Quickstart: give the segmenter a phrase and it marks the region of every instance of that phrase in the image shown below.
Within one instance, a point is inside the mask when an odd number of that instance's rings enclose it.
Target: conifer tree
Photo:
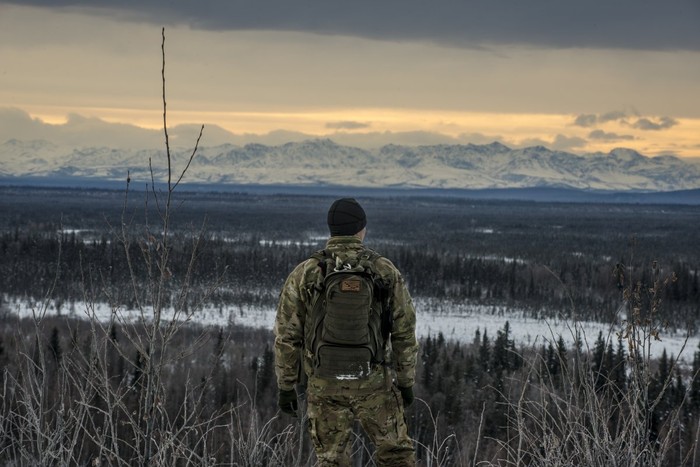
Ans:
[[[559,356],[553,344],[549,342],[545,352],[545,348],[543,345],[543,359],[545,363],[546,368],[549,375],[552,379],[557,380],[559,375],[561,371],[561,367],[560,363]]]
[[[133,371],[132,370],[131,384],[132,388],[136,388],[136,389],[140,390],[142,386],[142,382],[141,380],[143,372],[143,367],[144,363],[142,355],[140,351],[137,351],[136,354]]]
[[[433,377],[434,352],[432,339],[430,335],[425,340],[421,352],[423,368],[422,369],[422,375],[421,380],[422,384],[426,389],[430,390]]]
[[[54,360],[54,362],[58,365],[60,364],[62,356],[62,350],[60,342],[59,332],[56,326],[54,326],[51,333],[49,344],[49,348],[50,354]]]
[[[686,395],[687,388],[683,379],[680,369],[676,368],[676,376],[674,388],[673,393],[673,398],[671,402],[671,407],[680,407],[684,400]]]
[[[700,342],[698,348],[694,354],[692,369],[692,375],[693,377],[691,381],[689,398],[691,411],[696,415],[700,414]]]
[[[490,343],[488,336],[487,330],[485,328],[483,335],[481,344],[479,348],[479,363],[481,368],[483,372],[489,372],[490,368],[490,356],[491,352]]]
[[[606,352],[607,348],[606,343],[603,337],[602,331],[601,330],[594,344],[592,359],[592,370],[595,380],[596,390],[601,390],[606,385],[609,374],[606,367]]]
[[[496,339],[494,341],[492,352],[492,367],[495,373],[499,373],[505,370],[509,370],[511,366],[510,363],[511,356],[510,355],[511,345],[509,337],[510,337],[510,326],[508,321],[505,322],[503,330],[498,330]]]
[[[665,347],[659,360],[658,368],[655,380],[657,384],[663,384],[668,378],[670,374],[670,364],[666,349]]]
[[[274,354],[268,343],[266,346],[262,356],[254,359],[253,362],[253,367],[256,379],[256,401],[258,402],[262,401],[264,396],[272,386],[272,381],[274,374]]]
[[[611,377],[615,384],[616,389],[622,394],[627,388],[627,357],[623,340],[620,336],[618,342],[617,351],[614,356],[613,360]]]
[[[562,367],[562,370],[566,370],[568,363],[568,358],[566,344],[561,334],[560,334],[557,341],[557,352],[559,360]]]

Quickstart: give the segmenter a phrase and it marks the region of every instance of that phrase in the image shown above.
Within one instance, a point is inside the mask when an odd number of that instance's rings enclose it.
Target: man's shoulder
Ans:
[[[382,277],[389,278],[394,278],[400,276],[400,272],[399,270],[390,259],[370,249],[375,256],[373,262],[375,273]]]
[[[311,256],[297,264],[293,271],[298,273],[302,272],[305,273],[314,269],[318,267],[318,261],[315,257]]]
[[[296,266],[290,274],[289,277],[299,282],[306,282],[313,281],[318,274],[320,274],[320,269],[318,263],[318,259],[312,256],[301,262]]]

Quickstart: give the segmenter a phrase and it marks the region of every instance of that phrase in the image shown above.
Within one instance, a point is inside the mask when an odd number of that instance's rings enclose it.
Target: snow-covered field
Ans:
[[[488,335],[493,341],[498,330],[502,330],[506,322],[510,323],[511,337],[518,346],[537,346],[555,341],[561,336],[570,348],[574,341],[574,323],[569,320],[531,318],[526,311],[502,306],[497,307],[463,303],[450,303],[433,299],[415,298],[417,313],[417,334],[421,337],[436,336],[441,332],[446,339],[472,343],[477,330]],[[231,307],[222,309],[209,307],[195,312],[189,320],[194,323],[217,326],[231,323],[238,326],[272,329],[275,315],[274,308]],[[104,303],[89,304],[76,302],[61,308],[59,314],[84,319],[94,318],[106,322],[113,318],[119,321],[132,321],[140,318],[141,314],[137,310],[115,309]],[[660,334],[661,340],[652,343],[652,353],[659,357],[665,348],[669,356],[681,354],[681,361],[687,364],[691,363],[700,342],[700,335],[687,338],[684,331],[670,329]],[[620,325],[612,325],[595,322],[582,321],[577,323],[583,337],[584,346],[592,348],[600,332],[616,347],[617,343],[616,331],[621,329]],[[20,317],[31,317],[40,312],[41,306],[24,301],[5,297],[5,303],[11,314]],[[45,309],[48,316],[58,314],[54,304],[50,303]],[[164,319],[173,319],[173,310],[168,310]],[[176,319],[183,320],[185,315],[179,315]],[[146,312],[144,319],[151,319]]]

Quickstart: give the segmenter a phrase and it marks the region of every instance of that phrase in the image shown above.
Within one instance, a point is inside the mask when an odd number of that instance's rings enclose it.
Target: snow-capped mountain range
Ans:
[[[562,187],[588,190],[641,191],[670,191],[700,188],[700,165],[671,156],[647,157],[629,149],[616,149],[610,152],[581,155],[551,150],[541,146],[514,150],[496,142],[486,145],[451,145],[409,146],[387,145],[375,150],[369,150],[339,145],[328,139],[317,139],[274,146],[250,144],[244,146],[226,145],[199,148],[185,180],[194,183],[216,183],[273,185],[333,185],[363,187],[443,188],[464,189],[542,187]],[[64,150],[49,142],[10,140],[0,145],[0,176],[87,177],[123,181],[128,171],[132,178],[150,180],[149,158],[152,162],[156,179],[163,181],[167,164],[163,150],[120,150],[102,147]],[[174,170],[183,169],[193,149],[172,150]]]

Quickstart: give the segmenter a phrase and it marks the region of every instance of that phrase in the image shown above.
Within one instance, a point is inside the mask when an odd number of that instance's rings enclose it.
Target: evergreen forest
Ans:
[[[3,377],[0,425],[0,464],[18,465],[314,465],[303,417],[296,420],[277,412],[271,330],[239,326],[232,320],[209,326],[197,321],[203,306],[219,308],[224,317],[241,306],[274,308],[283,281],[292,268],[326,243],[325,212],[335,196],[268,194],[139,191],[133,185],[130,191],[0,187],[0,368]],[[415,401],[406,414],[421,466],[509,465],[700,465],[697,438],[700,434],[700,348],[685,348],[683,359],[665,351],[659,359],[648,350],[671,329],[697,335],[700,313],[700,245],[697,234],[700,206],[491,201],[441,197],[376,196],[360,199],[368,215],[367,245],[393,261],[405,277],[412,295],[449,306],[455,303],[518,308],[534,319],[557,317],[569,321],[572,340],[556,335],[529,345],[514,340],[509,322],[499,329],[480,329],[473,335],[447,339],[442,333],[421,336]],[[356,465],[372,465],[370,442],[357,429],[354,445]],[[610,332],[586,337],[578,325],[581,320],[608,323]],[[113,311],[110,319],[96,319],[90,307],[104,303]],[[18,303],[29,304],[32,314],[21,319],[13,311]],[[124,319],[123,310],[134,310],[138,319]]]

